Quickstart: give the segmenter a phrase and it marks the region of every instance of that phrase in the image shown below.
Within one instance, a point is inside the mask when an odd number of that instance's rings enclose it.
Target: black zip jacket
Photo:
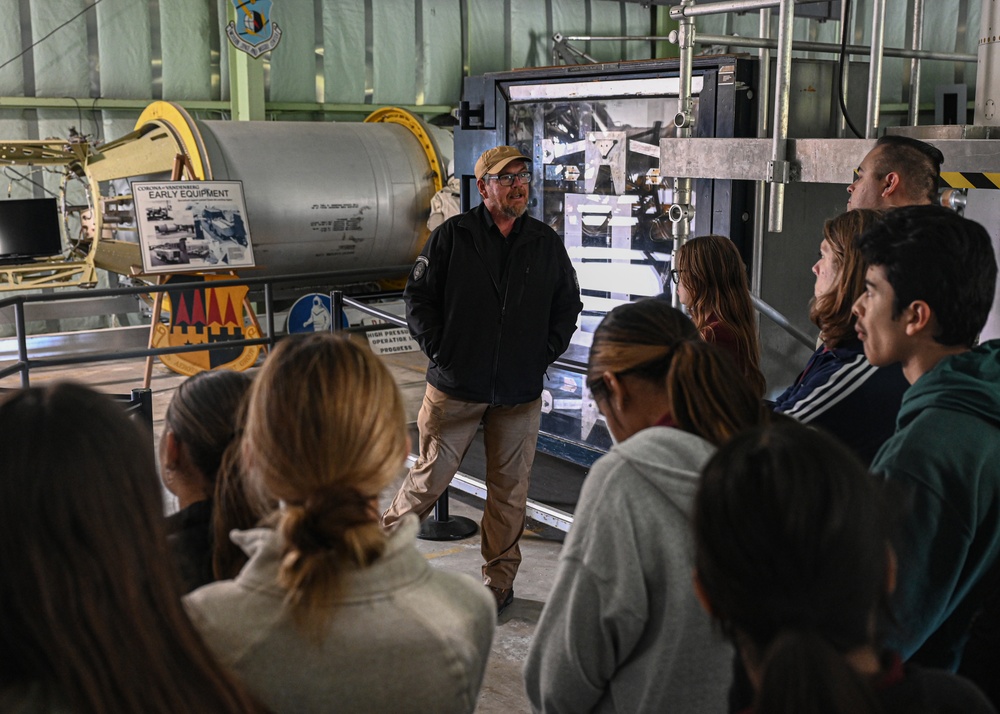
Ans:
[[[506,241],[482,203],[465,214],[453,217],[434,230],[412,269],[404,293],[409,330],[430,360],[427,372],[428,383],[451,396],[465,401],[502,405],[527,403],[541,396],[545,368],[567,349],[582,307],[575,273],[560,237],[544,223],[526,215],[518,219]]]

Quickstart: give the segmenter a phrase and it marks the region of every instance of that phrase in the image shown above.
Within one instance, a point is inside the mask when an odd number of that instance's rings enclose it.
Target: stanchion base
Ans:
[[[458,516],[451,516],[444,520],[437,520],[432,517],[422,523],[417,537],[423,540],[437,541],[460,540],[474,535],[478,529],[476,522],[469,518]]]

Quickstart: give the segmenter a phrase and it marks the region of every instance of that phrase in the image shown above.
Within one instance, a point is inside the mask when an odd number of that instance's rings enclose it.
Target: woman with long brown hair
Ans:
[[[225,370],[202,372],[184,381],[174,394],[164,417],[164,428],[159,441],[160,472],[165,486],[178,500],[179,510],[167,517],[168,539],[180,567],[187,592],[217,579],[213,569],[213,559],[228,558],[232,546],[228,539],[228,529],[235,527],[250,527],[257,519],[249,516],[234,524],[231,517],[219,510],[218,491],[231,481],[238,481],[237,474],[219,475],[238,466],[233,454],[238,448],[238,423],[242,405],[252,383],[249,376],[241,372]]]
[[[881,219],[883,212],[871,209],[856,209],[825,221],[819,258],[812,268],[815,277],[814,296],[810,309],[810,318],[820,330],[821,344],[794,383],[775,400],[775,410],[810,425],[825,428],[854,450],[865,464],[869,464],[882,444],[894,433],[896,419],[904,391],[909,387],[899,364],[878,368],[869,363],[855,331],[856,318],[852,313],[852,306],[865,289],[866,266],[856,246],[857,237]]]
[[[242,458],[248,485],[282,502],[272,528],[251,529],[233,535],[251,558],[235,580],[212,583],[187,596],[187,606],[210,646],[277,714],[320,712],[471,712],[475,707],[495,624],[495,601],[486,589],[470,577],[432,569],[415,547],[417,517],[407,517],[389,534],[379,526],[378,496],[400,474],[409,448],[402,398],[389,370],[374,355],[343,337],[319,333],[284,339],[265,362],[252,387],[242,442]]]
[[[764,395],[766,384],[760,369],[760,346],[746,269],[737,249],[730,239],[717,235],[705,235],[687,241],[677,250],[675,267],[670,272],[671,279],[677,284],[679,301],[687,308],[692,320],[705,340],[715,344],[732,356],[758,398]]]
[[[160,483],[156,473],[150,434],[129,420],[121,406],[105,396],[71,383],[13,392],[0,401],[0,459],[0,531],[0,710],[108,714],[199,712],[245,713],[263,711],[215,660],[185,615],[180,599],[181,586],[166,541]]]
[[[688,515],[701,467],[721,443],[764,418],[764,407],[729,357],[703,340],[690,320],[663,300],[649,298],[617,307],[606,316],[593,335],[586,383],[617,444],[593,465],[583,485],[572,526],[561,553],[555,583],[538,624],[525,667],[526,688],[533,707],[541,712],[640,711],[702,712],[724,710],[731,671],[732,649],[713,635],[709,619],[699,607],[689,580],[693,560]]]

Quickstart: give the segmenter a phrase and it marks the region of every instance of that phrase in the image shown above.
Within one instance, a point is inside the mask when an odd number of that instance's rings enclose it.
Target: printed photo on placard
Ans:
[[[144,272],[149,273],[226,270],[255,266],[242,182],[236,181],[167,181],[163,182],[137,182],[131,183]]]

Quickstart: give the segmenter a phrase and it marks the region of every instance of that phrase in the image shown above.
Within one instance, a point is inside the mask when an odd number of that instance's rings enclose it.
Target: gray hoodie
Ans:
[[[615,447],[595,463],[585,481],[572,526],[563,549],[555,583],[536,630],[524,671],[528,697],[536,712],[715,712],[726,711],[726,700],[734,650],[713,631],[709,617],[698,604],[692,587],[693,545],[688,516],[697,487],[700,469],[715,450],[706,440],[676,429],[656,426],[641,431]]]

